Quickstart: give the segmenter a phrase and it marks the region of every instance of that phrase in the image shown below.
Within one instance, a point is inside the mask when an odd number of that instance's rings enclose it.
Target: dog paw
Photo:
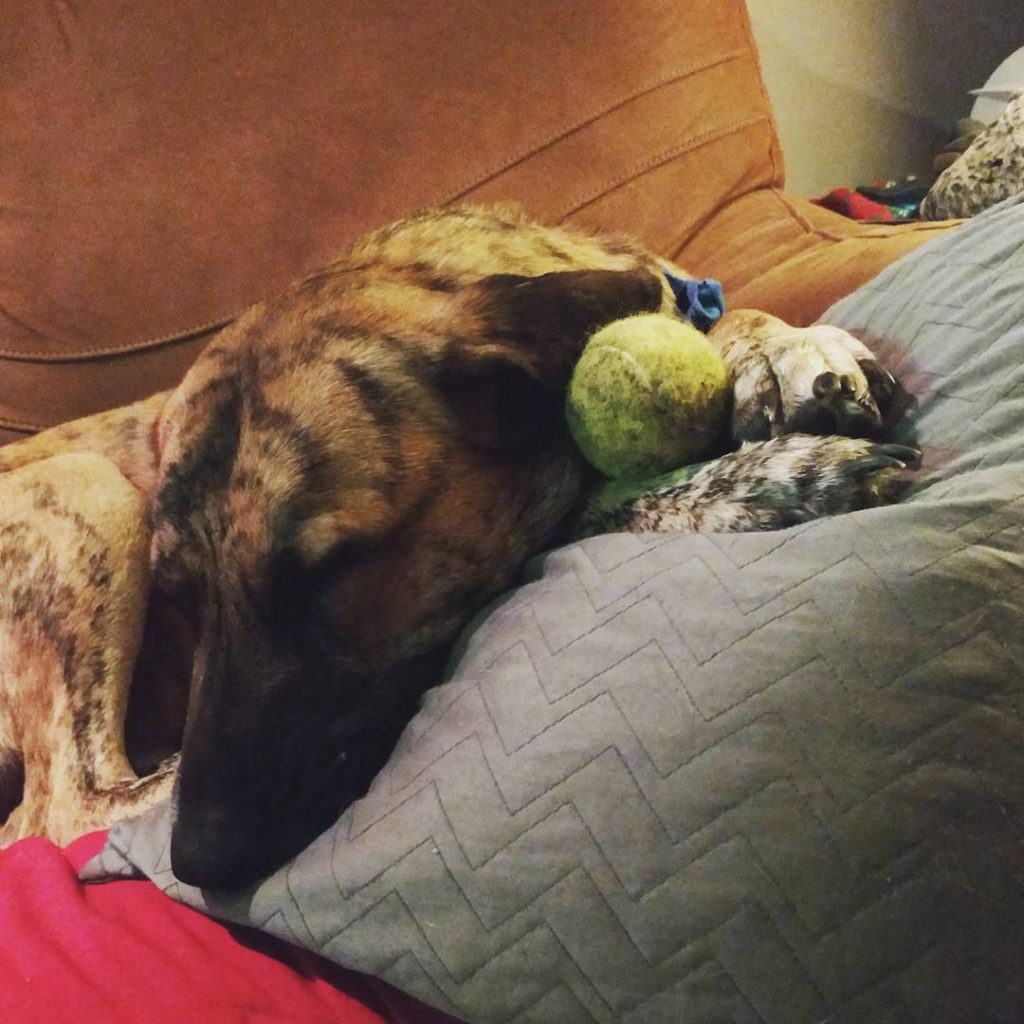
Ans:
[[[605,513],[600,525],[606,530],[709,532],[772,531],[815,519],[895,501],[903,488],[902,471],[919,465],[920,453],[909,447],[844,437],[788,434],[766,442],[751,443],[706,465],[683,485],[646,494],[613,513]]]
[[[764,440],[789,433],[838,434],[853,437],[877,437],[906,410],[911,400],[896,378],[886,370],[867,347],[843,329],[824,325],[796,329],[764,314],[743,320],[724,341],[723,352],[734,380],[733,434],[738,441]]]

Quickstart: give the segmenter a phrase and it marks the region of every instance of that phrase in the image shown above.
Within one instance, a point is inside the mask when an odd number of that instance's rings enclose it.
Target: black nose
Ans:
[[[237,888],[257,881],[274,868],[274,858],[261,849],[258,842],[240,835],[238,831],[213,818],[206,820],[193,818],[176,822],[172,830],[170,847],[171,865],[175,877],[183,883],[205,889]]]

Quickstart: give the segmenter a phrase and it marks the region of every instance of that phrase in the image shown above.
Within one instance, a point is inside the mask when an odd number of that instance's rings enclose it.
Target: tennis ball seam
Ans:
[[[664,395],[664,389],[655,382],[646,368],[633,354],[623,349],[610,344],[600,345],[596,358],[602,358],[605,352],[628,361],[643,383],[650,387],[650,396],[657,411],[667,419],[689,429],[694,427],[686,418],[676,412],[673,406],[678,407],[679,403],[673,401]]]

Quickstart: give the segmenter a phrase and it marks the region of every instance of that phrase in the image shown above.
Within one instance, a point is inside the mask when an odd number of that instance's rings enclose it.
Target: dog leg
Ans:
[[[781,529],[817,518],[881,504],[893,499],[898,489],[898,473],[917,464],[919,453],[910,448],[836,436],[820,437],[792,433],[769,441],[749,444],[704,466],[683,484],[648,492],[613,508],[594,506],[583,516],[582,535],[613,531],[732,532]]]
[[[22,801],[0,832],[0,841],[40,832],[62,843],[89,829],[103,826],[170,793],[172,772],[169,765],[145,780],[137,780],[124,750],[124,720],[133,668],[142,632],[149,578],[148,561],[149,538],[145,499],[103,456],[77,453],[36,462],[0,478],[0,558],[6,583],[0,595],[0,707],[5,719],[0,735],[15,776],[19,754],[23,775]]]
[[[89,452],[102,455],[117,465],[123,475],[146,494],[154,487],[157,463],[155,424],[171,392],[163,392],[130,405],[76,420],[47,430],[25,440],[0,448],[0,474],[68,452]]]

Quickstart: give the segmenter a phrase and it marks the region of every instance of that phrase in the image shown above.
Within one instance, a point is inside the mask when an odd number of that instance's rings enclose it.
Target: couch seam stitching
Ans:
[[[744,33],[747,40],[749,49],[754,58],[757,74],[758,89],[771,128],[771,138],[769,146],[769,157],[772,169],[772,189],[779,189],[785,187],[785,160],[778,131],[778,125],[773,104],[764,79],[764,72],[759,49],[754,36],[752,23],[749,11],[744,4],[742,13],[744,20]]]
[[[40,353],[0,348],[0,359],[5,359],[15,362],[42,364],[97,360],[116,355],[134,353],[153,349],[192,339],[200,335],[224,328],[238,318],[244,310],[240,310],[230,317],[220,318],[192,328],[146,340],[98,349],[80,349],[50,353]]]
[[[686,153],[763,123],[767,120],[762,114],[756,117],[732,123],[724,127],[688,139],[632,165],[629,169],[591,190],[587,194],[578,196],[554,215],[553,219],[559,223],[610,193],[622,185],[673,161]]]
[[[807,234],[812,234],[828,241],[839,243],[867,238],[891,238],[903,233],[912,233],[927,232],[935,226],[948,226],[948,222],[909,221],[879,225],[851,220],[851,226],[859,226],[862,230],[858,233],[843,235],[834,234],[826,229],[816,227],[803,215],[799,212],[783,189],[772,188],[772,192],[790,215]]]
[[[609,114],[644,96],[689,77],[741,58],[749,52],[741,47],[719,55],[712,59],[681,70],[677,69],[649,81],[625,96],[594,110],[568,125],[564,125],[539,141],[533,141],[514,156],[507,158],[454,189],[442,194],[436,201],[436,205],[446,205],[456,201],[495,178],[605,117]]]

